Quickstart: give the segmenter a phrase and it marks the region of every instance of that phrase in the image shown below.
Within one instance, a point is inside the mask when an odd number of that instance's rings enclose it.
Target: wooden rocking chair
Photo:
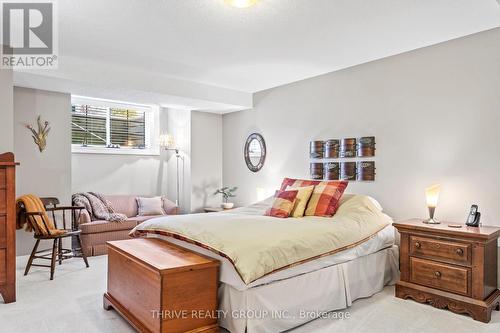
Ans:
[[[24,275],[26,276],[32,266],[42,267],[46,267],[50,268],[50,280],[53,280],[56,262],[57,260],[61,266],[63,260],[81,256],[87,268],[89,267],[88,261],[82,249],[82,245],[80,236],[81,230],[74,230],[75,219],[79,218],[80,214],[84,207],[72,206],[68,206],[58,207],[59,201],[57,198],[40,198],[45,207],[46,213],[42,212],[36,212],[28,213],[24,210],[21,210],[21,214],[25,214],[26,220],[32,227],[34,231],[34,237],[36,241],[35,245],[32,251],[26,267]],[[78,247],[72,250],[63,248],[62,244],[62,240],[67,237],[71,237],[76,240]],[[48,213],[52,214],[52,219],[55,227],[64,233],[51,235],[49,228],[49,222],[45,220]],[[53,240],[53,244],[52,249],[37,250],[41,240]],[[57,225],[56,212],[61,212],[63,228],[59,229]],[[51,260],[51,265],[36,264],[32,263],[36,259]],[[67,229],[66,213],[71,211],[71,229]],[[42,219],[43,222],[42,226],[46,230],[40,230],[41,226],[36,222],[35,218]],[[81,253],[77,256],[75,252],[78,251]],[[44,252],[47,254],[39,254]]]

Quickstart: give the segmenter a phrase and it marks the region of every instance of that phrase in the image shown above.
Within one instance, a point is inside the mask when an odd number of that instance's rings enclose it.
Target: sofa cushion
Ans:
[[[165,216],[166,215],[154,215],[150,216],[140,216],[132,217],[126,220],[132,220],[136,221],[137,224],[140,224],[145,221],[153,218]]]
[[[159,196],[155,197],[137,197],[136,200],[138,207],[138,216],[145,216],[164,215],[166,214],[163,208],[163,197]]]
[[[164,197],[163,198],[163,208],[166,214],[169,215],[177,215],[178,213],[178,208],[175,203],[168,199]]]
[[[94,221],[89,223],[84,223],[79,225],[81,230],[82,230],[82,234],[88,234],[108,232],[114,231],[125,230],[130,230],[134,228],[139,222],[135,219],[128,219],[122,222],[111,222],[103,220]]]
[[[104,195],[105,199],[108,200],[111,206],[116,213],[120,213],[125,214],[128,218],[137,216],[138,212],[137,202],[136,201],[137,195]]]
[[[140,196],[136,195],[104,195],[105,199],[109,201],[115,212],[124,214],[130,218],[138,216],[138,210],[136,198]],[[164,197],[163,200],[163,209],[167,215],[176,215],[178,212],[175,203]]]
[[[82,234],[89,234],[107,232],[125,230],[130,230],[139,224],[145,221],[156,217],[160,217],[165,215],[157,215],[153,216],[138,216],[129,218],[122,222],[112,222],[101,220],[85,223],[80,224],[80,229],[82,230]]]

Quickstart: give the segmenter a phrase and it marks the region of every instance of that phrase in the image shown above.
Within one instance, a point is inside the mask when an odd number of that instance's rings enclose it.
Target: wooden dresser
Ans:
[[[460,228],[452,228],[445,222],[435,225],[424,224],[418,219],[404,221],[393,223],[401,235],[400,254],[400,267],[401,275],[400,280],[396,285],[396,297],[405,299],[409,298],[422,303],[428,303],[435,307],[469,315],[478,321],[490,322],[492,309],[500,310],[500,292],[497,288],[497,240],[500,234],[500,228],[490,227],[468,227],[464,225]]]
[[[14,155],[11,153],[0,154],[0,292],[5,303],[15,302],[16,298],[15,271],[15,235],[16,230],[15,193],[15,168]]]
[[[107,292],[104,296],[104,309],[115,308],[138,332],[149,333],[175,333],[180,332],[213,333],[218,332],[217,317],[217,294],[219,261],[209,258],[162,240],[154,238],[140,238],[134,239],[108,242],[108,287]]]

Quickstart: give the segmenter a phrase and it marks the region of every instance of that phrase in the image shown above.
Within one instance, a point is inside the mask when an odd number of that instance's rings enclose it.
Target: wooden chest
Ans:
[[[108,310],[112,307],[120,313],[138,332],[218,332],[217,314],[218,261],[155,238],[141,238],[128,240],[108,242],[108,289],[104,297],[104,308]]]
[[[11,153],[0,154],[0,292],[5,303],[15,302],[16,298],[15,271],[15,232],[16,228],[15,195],[15,168],[14,155]]]
[[[497,240],[500,234],[500,228],[490,227],[468,227],[464,225],[460,228],[449,227],[447,223],[435,225],[424,224],[421,220],[414,219],[401,222],[393,223],[401,234],[400,255],[400,264],[401,276],[400,280],[396,285],[396,296],[403,299],[410,298],[423,303],[428,303],[438,308],[450,310],[454,312],[467,314],[482,322],[489,322],[491,318],[491,311],[495,309],[500,310],[500,292],[497,288]]]

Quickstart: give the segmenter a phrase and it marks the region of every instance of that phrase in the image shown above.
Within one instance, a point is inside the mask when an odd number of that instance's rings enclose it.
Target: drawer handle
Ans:
[[[434,273],[436,278],[440,278],[442,274],[440,273],[442,272],[437,271]]]
[[[459,248],[457,249],[456,250],[456,254],[460,256],[463,256],[464,252],[463,249]]]
[[[418,241],[417,243],[416,241],[415,246],[417,249],[421,248],[421,245]]]

